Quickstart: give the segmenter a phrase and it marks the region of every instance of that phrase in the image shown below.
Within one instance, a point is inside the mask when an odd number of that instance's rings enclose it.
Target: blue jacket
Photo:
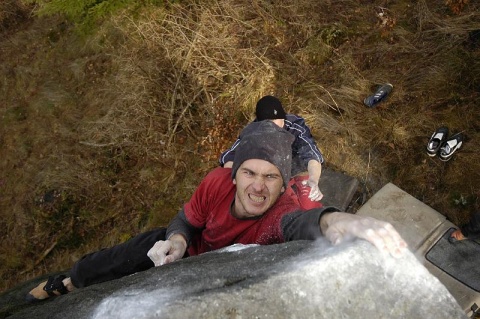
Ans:
[[[292,176],[307,170],[308,162],[313,159],[323,164],[324,160],[323,156],[318,148],[309,128],[305,123],[305,121],[302,117],[292,114],[286,114],[284,129],[293,135],[294,135],[295,139],[292,145]],[[234,160],[235,154],[235,150],[240,141],[239,137],[230,148],[222,153],[219,159],[220,166],[222,166],[226,163]]]

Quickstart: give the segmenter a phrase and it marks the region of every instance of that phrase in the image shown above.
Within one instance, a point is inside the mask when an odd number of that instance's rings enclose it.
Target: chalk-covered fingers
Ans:
[[[323,197],[323,195],[319,188],[318,183],[310,180],[310,178],[307,182],[309,187],[311,188],[308,198],[313,201],[320,201]]]
[[[408,246],[391,224],[370,217],[360,216],[352,214],[336,212],[337,213],[329,213],[321,217],[321,223],[322,231],[327,238],[334,244],[338,244],[349,239],[356,237],[364,239],[370,242],[383,252],[389,253],[395,257],[401,257]]]
[[[163,265],[164,263],[165,258],[172,247],[172,246],[171,242],[167,240],[168,241],[157,241],[151,249],[147,252],[147,256],[154,262],[155,267]]]
[[[154,262],[155,267],[163,265],[174,261],[180,259],[184,256],[187,246],[186,240],[181,234],[176,234],[171,236],[169,240],[156,242],[152,248],[147,252],[147,256]]]
[[[368,241],[375,245],[378,249],[386,253],[390,253],[393,257],[401,257],[405,250],[407,246],[406,242],[405,242],[391,224],[383,221],[380,221],[370,217],[365,217],[365,218],[360,225],[364,226],[359,229],[358,237],[363,238]]]

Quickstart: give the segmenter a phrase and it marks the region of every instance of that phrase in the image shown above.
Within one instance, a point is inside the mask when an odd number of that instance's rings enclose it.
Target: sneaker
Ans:
[[[393,89],[393,85],[389,83],[386,83],[378,88],[374,95],[368,96],[368,97],[364,99],[364,104],[369,107],[373,107],[378,103],[385,99],[392,90]]]
[[[57,276],[52,276],[48,278],[48,280],[41,283],[36,287],[29,292],[26,296],[26,302],[35,302],[43,300],[52,297],[68,293],[68,289],[64,286],[63,280],[67,277],[63,275],[59,275]]]
[[[306,175],[302,175],[293,177],[294,183],[292,187],[297,195],[300,205],[303,210],[309,210],[315,208],[320,208],[323,206],[321,202],[317,201],[313,201],[308,197],[311,189],[306,182],[310,176]]]
[[[434,132],[428,142],[427,147],[427,154],[432,157],[434,157],[439,151],[441,147],[447,139],[448,133],[449,131],[447,127],[440,127]]]
[[[457,150],[462,146],[463,140],[463,135],[462,133],[458,133],[448,138],[448,140],[447,141],[443,143],[441,147],[439,152],[439,156],[442,161],[448,161]]]

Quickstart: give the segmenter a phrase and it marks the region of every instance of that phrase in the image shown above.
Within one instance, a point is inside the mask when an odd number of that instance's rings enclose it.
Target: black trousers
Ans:
[[[154,245],[158,240],[165,240],[166,228],[160,228],[148,232],[142,233],[124,243],[83,256],[79,261],[75,263],[70,272],[70,275],[73,285],[78,288],[115,279],[154,267],[154,264],[146,254]]]
[[[469,239],[476,239],[480,238],[480,211],[475,213],[474,213],[472,217],[468,223],[460,228],[462,232],[463,235]]]

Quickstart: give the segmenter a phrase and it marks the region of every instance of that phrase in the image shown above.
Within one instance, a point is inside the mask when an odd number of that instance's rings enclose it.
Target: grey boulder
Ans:
[[[184,259],[170,264],[116,280],[76,290],[69,294],[34,304],[12,314],[9,318],[69,318],[176,318],[381,318],[432,318],[439,319],[466,318],[465,314],[446,288],[409,252],[404,257],[397,259],[382,253],[369,243],[360,240],[334,247],[322,238],[316,241],[298,241],[268,246],[249,246],[235,245],[222,250]]]

